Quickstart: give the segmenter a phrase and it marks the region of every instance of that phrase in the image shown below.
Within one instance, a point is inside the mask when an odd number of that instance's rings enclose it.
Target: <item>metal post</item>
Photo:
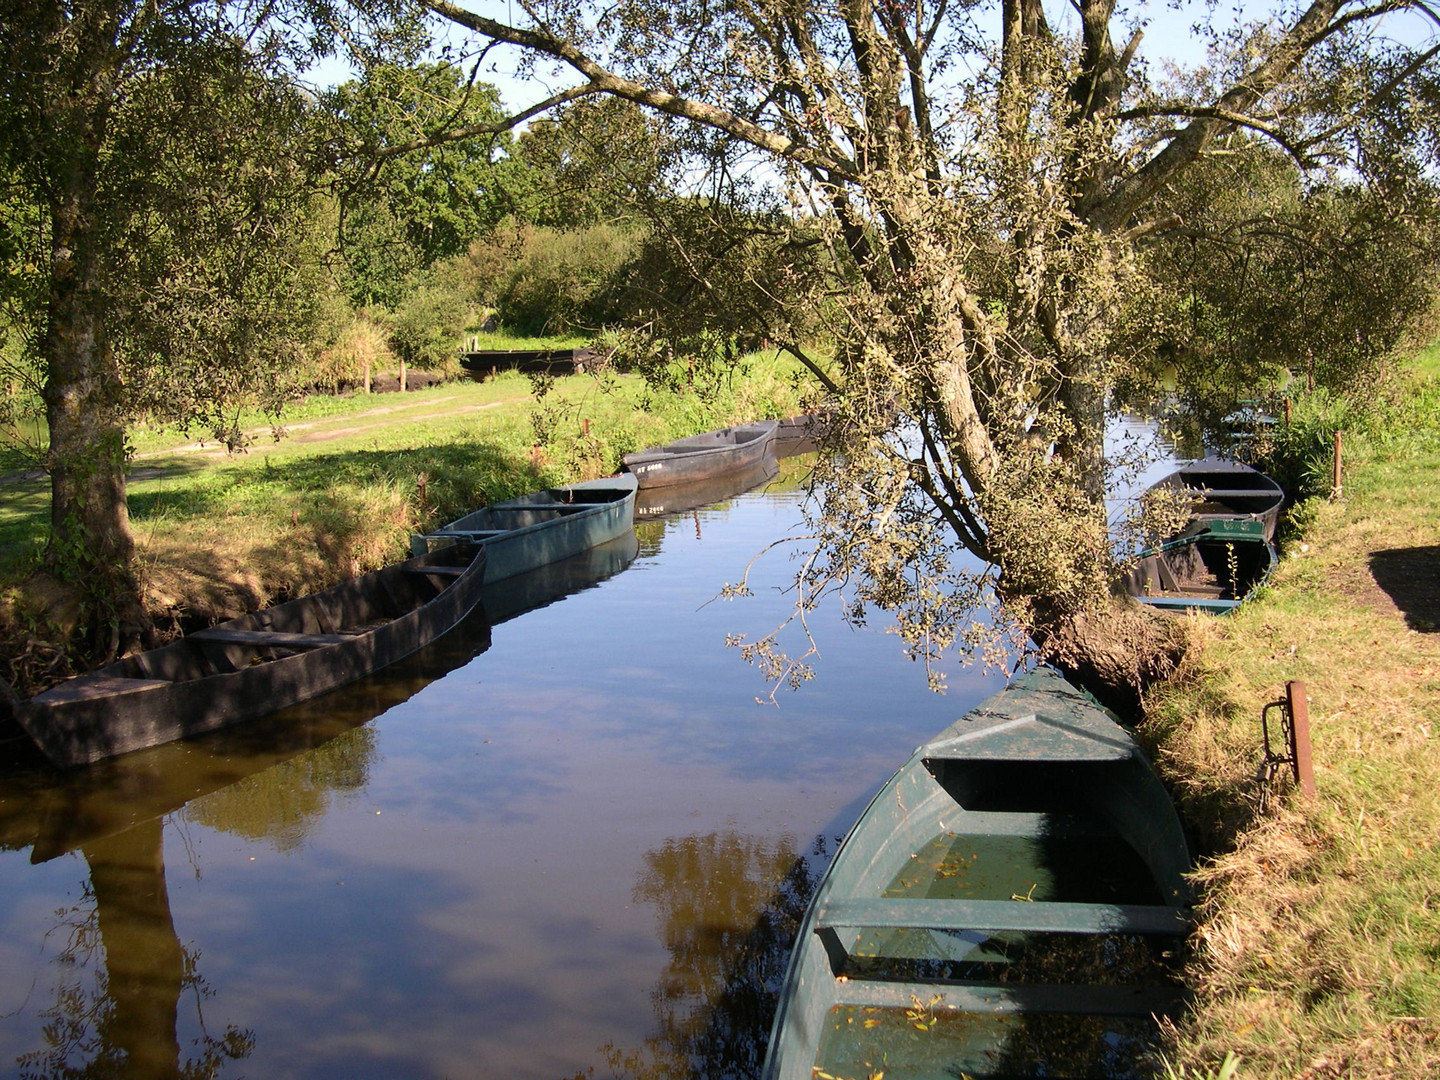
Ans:
[[[1342,431],[1336,430],[1334,437],[1333,478],[1332,488],[1334,495],[1338,496],[1341,492],[1342,480]]]
[[[1292,679],[1285,684],[1290,720],[1290,736],[1292,759],[1296,780],[1305,798],[1315,798],[1317,794],[1314,779],[1308,716],[1308,705],[1304,682]]]

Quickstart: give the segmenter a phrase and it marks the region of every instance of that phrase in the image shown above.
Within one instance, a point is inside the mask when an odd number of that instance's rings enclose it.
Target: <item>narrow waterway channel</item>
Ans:
[[[760,549],[798,528],[800,496],[790,470],[760,490],[695,511],[637,524],[637,537],[520,581],[431,649],[361,684],[222,737],[140,753],[66,779],[35,771],[0,779],[0,1077],[107,1076],[639,1078],[747,1076],[759,1067],[792,920],[811,877],[869,797],[912,749],[1001,685],[972,668],[949,671],[949,694],[937,697],[884,628],[851,629],[832,603],[812,620],[821,650],[814,681],[765,705],[768,686],[724,642],[728,633],[764,634],[785,617],[792,564],[780,553],[764,558],[752,576],[753,598],[710,602]]]

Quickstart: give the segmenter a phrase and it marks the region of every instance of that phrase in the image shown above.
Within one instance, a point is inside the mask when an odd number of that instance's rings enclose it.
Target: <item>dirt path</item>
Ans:
[[[328,442],[370,431],[389,429],[399,425],[486,411],[531,400],[528,394],[481,404],[468,403],[454,394],[395,404],[387,404],[357,412],[278,426],[283,434],[281,440],[273,440],[274,427],[255,427],[242,433],[251,443],[246,452],[265,454],[288,441],[307,444]],[[215,442],[196,441],[169,448],[136,453],[133,462],[184,455],[221,459],[229,453],[223,445]],[[42,480],[46,473],[38,469],[0,475],[0,485]],[[131,468],[127,477],[132,481],[162,478],[169,473],[169,467],[150,467]]]
[[[390,428],[402,424],[488,410],[529,400],[529,394],[482,404],[456,403],[458,395],[447,396],[378,407],[358,412],[296,423],[277,425],[285,438],[293,438],[295,442],[312,443],[330,441],[373,430]],[[183,454],[196,454],[213,457],[224,456],[227,452],[223,446],[213,443],[196,442],[135,455],[136,460]],[[277,443],[262,443],[257,441],[271,436],[276,429],[268,426],[248,430],[242,434],[256,443],[250,448],[263,452]],[[372,422],[356,425],[355,421],[378,417]],[[448,402],[454,403],[448,407],[435,408]],[[413,411],[425,407],[425,412]]]

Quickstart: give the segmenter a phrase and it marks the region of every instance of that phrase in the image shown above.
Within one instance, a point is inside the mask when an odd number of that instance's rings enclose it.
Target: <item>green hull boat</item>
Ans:
[[[428,533],[411,537],[412,554],[420,555],[456,544],[467,543],[481,547],[486,553],[485,585],[491,584],[579,554],[631,532],[637,486],[634,476],[621,475],[554,487],[483,507]]]
[[[1104,710],[1051,669],[1041,668],[1016,680],[920,748],[875,797],[841,845],[807,908],[787,971],[762,1075],[767,1080],[898,1080],[1019,1077],[1142,1077],[1152,1073],[1157,1014],[1171,1013],[1184,1002],[1171,954],[1189,926],[1188,849],[1168,794],[1131,737]]]

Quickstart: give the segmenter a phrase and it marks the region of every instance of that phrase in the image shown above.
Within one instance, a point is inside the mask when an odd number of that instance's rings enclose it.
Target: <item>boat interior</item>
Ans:
[[[1137,769],[1149,768],[1126,753],[1081,760],[993,761],[929,758],[917,785],[899,793],[921,831],[898,830],[903,843],[882,844],[872,865],[824,904],[815,923],[836,980],[836,1004],[827,1013],[815,1067],[832,1076],[868,1075],[883,1059],[886,1077],[998,1076],[1072,1075],[1065,1062],[1097,1059],[1096,1047],[1113,1047],[1111,1076],[1141,1075],[1153,1031],[1152,1013],[1172,1013],[1184,1000],[1175,949],[1187,930],[1186,858],[1157,822],[1154,800],[1167,798],[1157,783],[1137,785]]]
[[[1272,566],[1273,556],[1268,544],[1251,540],[1201,536],[1166,546],[1143,557],[1124,576],[1126,590],[1136,597],[1193,597],[1239,601],[1261,582]]]

